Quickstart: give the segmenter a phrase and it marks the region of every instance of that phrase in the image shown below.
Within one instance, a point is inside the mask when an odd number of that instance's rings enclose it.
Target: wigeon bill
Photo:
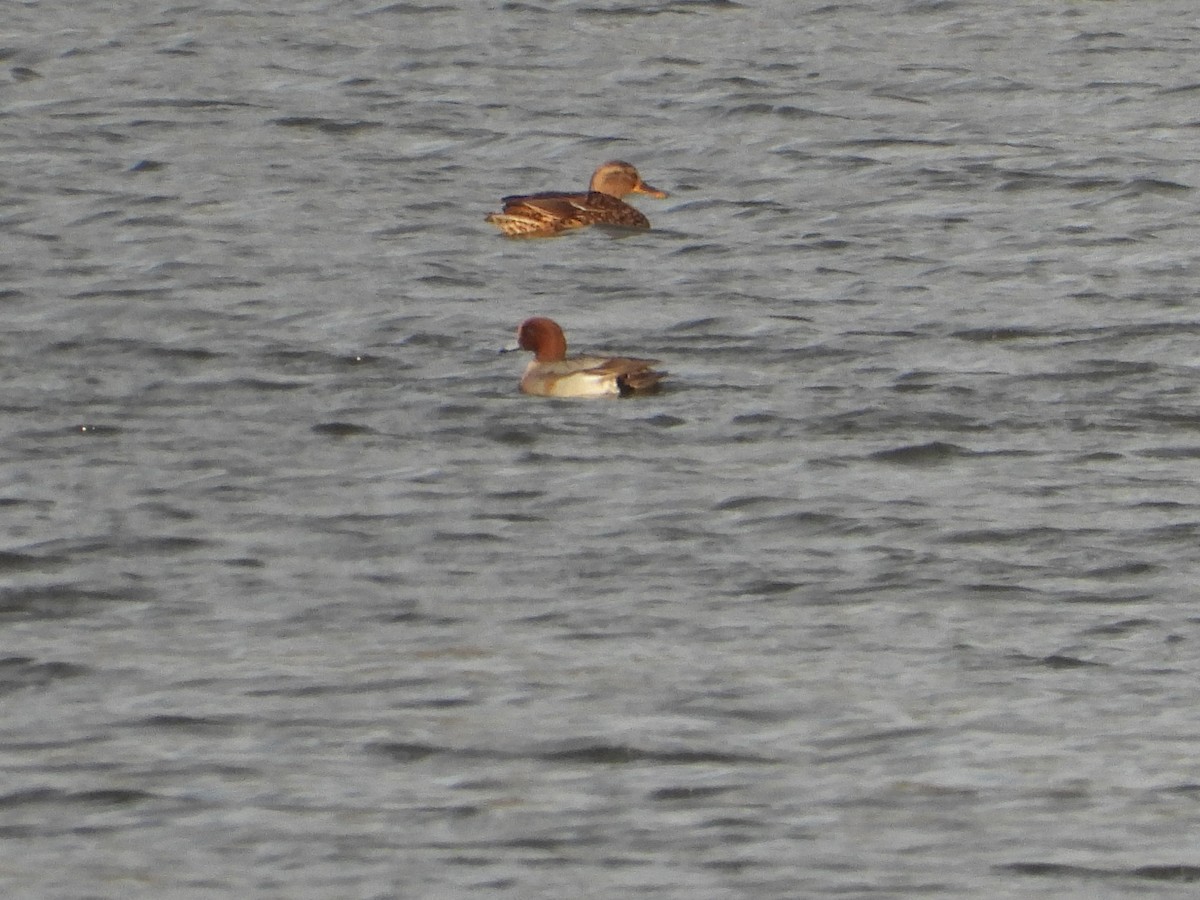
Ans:
[[[634,166],[624,161],[614,160],[601,164],[593,174],[587,193],[548,192],[503,197],[503,212],[489,214],[484,220],[495,225],[506,235],[512,237],[548,237],[593,224],[642,229],[651,228],[645,215],[622,199],[630,194],[640,194],[660,199],[668,197],[667,193],[644,182]]]
[[[657,391],[659,381],[668,373],[653,369],[658,360],[613,356],[586,355],[567,357],[565,336],[560,326],[548,317],[533,317],[522,322],[517,331],[518,346],[535,354],[520,380],[520,390],[527,394],[555,397],[623,397]]]

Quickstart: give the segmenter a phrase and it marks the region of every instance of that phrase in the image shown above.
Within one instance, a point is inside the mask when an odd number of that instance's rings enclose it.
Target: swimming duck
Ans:
[[[628,396],[635,393],[649,393],[657,390],[658,382],[668,373],[652,369],[657,360],[600,356],[566,356],[566,340],[561,327],[553,320],[543,317],[533,317],[522,322],[517,331],[518,347],[536,354],[525,370],[520,383],[520,391],[529,394],[558,397],[577,397]]]
[[[593,224],[600,224],[646,229],[651,226],[645,215],[620,199],[634,193],[659,198],[668,197],[667,193],[643,182],[635,167],[626,162],[617,160],[604,163],[595,170],[586,193],[545,192],[527,195],[515,195],[502,198],[503,212],[489,214],[484,220],[497,226],[505,235],[513,237],[545,237]]]

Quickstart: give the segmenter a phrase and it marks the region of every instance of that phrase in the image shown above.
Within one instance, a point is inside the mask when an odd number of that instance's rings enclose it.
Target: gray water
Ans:
[[[1200,611],[1197,191],[1200,186],[1200,15],[1193,1],[608,2],[47,3],[6,3],[0,45],[2,398],[0,604],[0,880],[5,898],[958,898],[1191,896],[1200,877]],[[626,158],[671,199],[637,201],[656,228],[624,239],[596,229],[549,241],[507,241],[482,221],[505,193],[582,187],[597,163]],[[532,314],[556,317],[574,347],[658,357],[672,374],[666,391],[647,400],[574,402],[525,397],[515,389],[525,358],[496,353]]]

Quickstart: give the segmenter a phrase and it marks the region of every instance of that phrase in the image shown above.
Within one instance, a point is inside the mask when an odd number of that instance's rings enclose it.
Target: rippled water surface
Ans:
[[[1200,185],[1200,18],[1192,1],[550,2],[49,3],[9,2],[0,39],[2,427],[0,450],[0,880],[10,898],[797,898],[1189,897],[1198,880],[1200,611],[1197,190]],[[543,400],[515,391],[524,358],[496,353],[534,313],[560,320],[573,346],[661,358],[672,377],[660,396],[624,402]],[[655,229],[628,237],[594,229],[547,241],[508,241],[482,221],[505,193],[584,186],[594,166],[626,158],[671,198],[636,201]]]

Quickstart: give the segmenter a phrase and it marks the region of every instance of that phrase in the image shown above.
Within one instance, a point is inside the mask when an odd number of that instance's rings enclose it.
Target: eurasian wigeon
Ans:
[[[647,229],[651,226],[645,215],[620,198],[635,193],[662,199],[668,194],[643,182],[635,167],[625,161],[605,162],[596,169],[586,193],[545,192],[527,195],[515,195],[502,198],[503,212],[489,214],[484,220],[495,225],[506,235],[512,237],[546,237],[589,225],[598,224]]]
[[[657,390],[658,382],[668,373],[652,369],[657,360],[609,356],[566,356],[567,345],[563,331],[555,321],[544,317],[533,317],[522,322],[517,331],[518,344],[521,349],[533,352],[535,357],[528,365],[520,381],[520,390],[528,394],[557,397],[623,397]]]

